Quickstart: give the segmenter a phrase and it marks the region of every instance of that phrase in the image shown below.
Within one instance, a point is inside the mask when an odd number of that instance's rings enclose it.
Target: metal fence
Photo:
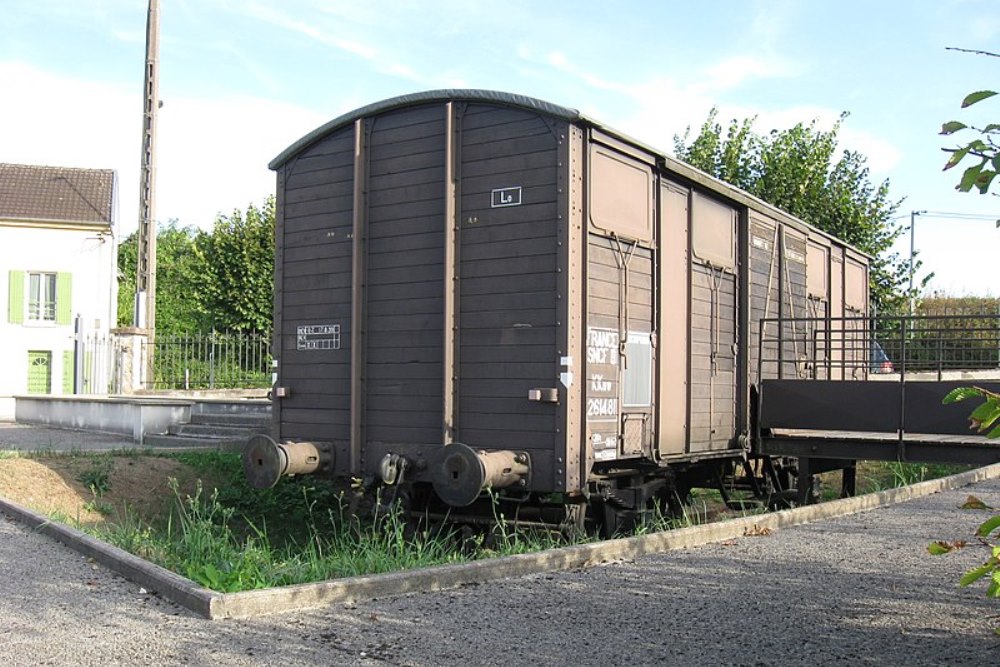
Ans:
[[[835,318],[802,318],[795,320],[795,326],[787,326],[788,320],[761,320],[758,353],[758,378],[863,379],[873,375],[913,376],[924,373],[941,380],[950,372],[1000,372],[1000,315],[989,313],[963,315]],[[790,337],[787,331],[801,332]]]
[[[160,334],[151,342],[144,339],[127,340],[114,334],[89,334],[79,336],[73,351],[64,363],[67,370],[63,388],[64,394],[121,394],[138,387],[148,390],[242,389],[268,388],[271,383],[270,335],[211,332],[203,334],[176,335]],[[151,353],[153,362],[152,376],[148,364]]]
[[[106,333],[80,335],[68,360],[62,393],[89,394],[94,395],[123,393],[125,389],[125,375],[128,364],[128,356],[119,337]]]
[[[270,387],[271,381],[270,334],[213,333],[178,335],[158,334],[151,343],[145,343],[144,360],[153,352],[153,378],[149,377],[148,367],[144,369],[142,386],[149,390],[263,388]]]

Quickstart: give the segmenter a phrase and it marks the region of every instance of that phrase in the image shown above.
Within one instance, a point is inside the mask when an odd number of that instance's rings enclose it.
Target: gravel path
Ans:
[[[997,665],[1000,642],[991,631],[1000,624],[998,601],[985,599],[982,587],[958,589],[958,576],[985,556],[981,548],[941,557],[928,556],[924,547],[930,539],[969,538],[983,515],[957,508],[970,492],[1000,507],[1000,480],[855,515],[728,542],[579,571],[534,576],[436,593],[421,594],[247,620],[205,621],[94,564],[56,543],[0,516],[0,665],[156,665],[357,664],[428,665],[828,665]]]
[[[141,448],[129,437],[111,433],[104,433],[95,431],[52,428],[41,426],[20,424],[12,422],[0,422],[0,451],[98,451],[130,448]]]

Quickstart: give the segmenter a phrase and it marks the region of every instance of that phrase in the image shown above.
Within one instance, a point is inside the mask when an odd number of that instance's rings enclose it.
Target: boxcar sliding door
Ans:
[[[690,297],[691,382],[690,387],[690,448],[691,452],[728,449],[735,430],[737,287],[736,233],[738,213],[735,208],[695,192],[692,198],[691,227],[692,247]]]
[[[587,435],[596,463],[651,454],[654,410],[653,391],[654,348],[653,344],[654,264],[653,204],[654,198],[652,164],[618,146],[592,143],[589,149],[589,175],[588,209],[590,219],[587,249],[586,402]]]

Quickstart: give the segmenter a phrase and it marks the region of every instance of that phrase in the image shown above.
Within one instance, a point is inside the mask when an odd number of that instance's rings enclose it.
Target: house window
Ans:
[[[72,274],[68,272],[38,272],[11,270],[8,275],[8,321],[12,324],[22,324],[26,323],[68,325],[72,324],[73,303],[72,294]]]
[[[56,321],[56,291],[57,275],[53,273],[28,273],[29,282],[27,318],[29,321],[52,322]]]

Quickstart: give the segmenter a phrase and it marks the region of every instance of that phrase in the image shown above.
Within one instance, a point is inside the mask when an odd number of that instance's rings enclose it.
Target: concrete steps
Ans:
[[[240,400],[236,401],[214,400],[197,401],[191,408],[190,422],[170,425],[165,434],[145,435],[144,445],[154,447],[182,450],[203,449],[215,449],[227,451],[240,451],[251,436],[258,433],[269,433],[271,429],[270,402],[265,400]]]

